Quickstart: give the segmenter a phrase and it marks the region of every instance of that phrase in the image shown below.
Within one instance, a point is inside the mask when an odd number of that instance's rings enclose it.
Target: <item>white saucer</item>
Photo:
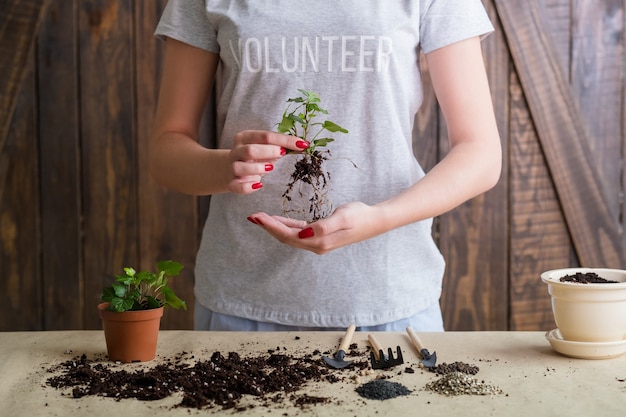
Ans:
[[[563,339],[559,329],[553,329],[544,335],[555,351],[567,356],[575,358],[588,359],[607,359],[617,357],[626,352],[626,340],[611,342],[584,342],[570,341]]]

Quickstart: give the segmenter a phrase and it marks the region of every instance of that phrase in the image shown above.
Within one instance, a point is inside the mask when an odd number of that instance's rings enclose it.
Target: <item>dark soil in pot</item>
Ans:
[[[582,273],[583,272],[578,272],[574,274],[567,275],[559,279],[560,282],[569,282],[587,284],[592,283],[596,284],[597,283],[618,283],[618,281],[608,280],[601,277],[596,273],[592,272]]]

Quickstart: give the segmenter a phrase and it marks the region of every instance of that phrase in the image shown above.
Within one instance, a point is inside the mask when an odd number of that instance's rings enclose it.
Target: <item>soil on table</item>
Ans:
[[[258,399],[257,405],[271,407],[286,400],[297,406],[332,402],[331,398],[313,396],[298,392],[307,384],[313,382],[337,383],[349,379],[350,372],[370,367],[366,359],[355,360],[350,368],[340,369],[330,369],[321,358],[319,350],[302,356],[281,353],[279,348],[257,356],[243,357],[233,351],[225,355],[215,351],[209,360],[195,360],[193,354],[184,352],[175,358],[148,368],[144,367],[137,370],[103,359],[90,359],[84,354],[50,368],[48,372],[56,374],[47,379],[48,386],[66,390],[72,397],[97,396],[108,397],[118,400],[133,398],[146,401],[159,400],[178,393],[183,398],[176,407],[199,409],[219,407],[243,412],[249,406],[240,406],[240,400],[245,396]]]
[[[279,408],[289,405],[301,407],[338,403],[343,399],[311,395],[304,392],[306,385],[346,383],[358,385],[355,390],[361,397],[371,400],[385,400],[409,394],[413,391],[399,383],[387,380],[399,371],[390,368],[387,373],[372,370],[368,357],[368,350],[359,349],[354,342],[349,348],[348,356],[354,360],[350,367],[339,369],[330,368],[321,357],[333,354],[317,350],[304,354],[286,353],[286,348],[277,347],[264,353],[245,357],[235,352],[223,354],[218,351],[212,353],[209,359],[197,359],[193,353],[185,352],[169,358],[159,358],[157,363],[123,364],[109,361],[105,355],[90,359],[84,354],[51,367],[47,370],[51,375],[46,382],[48,386],[61,390],[63,394],[75,398],[90,396],[107,397],[119,401],[131,398],[144,401],[153,401],[176,395],[182,399],[173,407],[192,409],[230,409],[236,412],[243,412],[253,407]],[[450,375],[475,375],[480,370],[476,366],[462,362],[440,364],[427,370],[443,377]],[[439,387],[426,387],[427,390],[449,395],[450,381]],[[475,394],[480,387],[478,382],[471,382],[472,391],[458,393]],[[411,367],[405,367],[404,373],[411,374],[416,371]]]
[[[569,282],[586,284],[593,283],[618,283],[618,281],[604,279],[597,274],[598,273],[590,272],[584,273],[578,272],[574,274],[570,274],[560,278],[560,282]]]

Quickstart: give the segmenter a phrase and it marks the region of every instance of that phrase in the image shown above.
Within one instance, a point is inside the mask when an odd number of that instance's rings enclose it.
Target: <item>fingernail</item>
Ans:
[[[252,223],[254,224],[258,224],[256,220],[252,217],[251,216],[247,217],[247,220]]]
[[[274,167],[272,164],[265,164],[265,170],[266,172],[271,171],[275,168]]]
[[[296,142],[296,146],[301,149],[305,149],[309,147],[309,142],[303,141],[304,140],[300,140]]]
[[[287,150],[286,149],[281,147],[280,150],[280,154],[281,156],[286,154],[287,152]]]
[[[310,227],[309,227],[302,230],[298,233],[298,237],[302,239],[309,238],[314,236],[314,232],[312,228]]]
[[[252,184],[252,189],[259,189],[263,187],[263,184],[259,182]]]

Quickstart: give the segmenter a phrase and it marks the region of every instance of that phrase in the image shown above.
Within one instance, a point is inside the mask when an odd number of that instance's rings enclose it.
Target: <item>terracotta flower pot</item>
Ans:
[[[106,310],[110,303],[102,303],[98,305],[99,314],[102,319],[109,359],[113,361],[128,362],[140,362],[149,361],[155,358],[161,318],[163,314],[164,307],[154,309],[138,311],[117,312]]]

